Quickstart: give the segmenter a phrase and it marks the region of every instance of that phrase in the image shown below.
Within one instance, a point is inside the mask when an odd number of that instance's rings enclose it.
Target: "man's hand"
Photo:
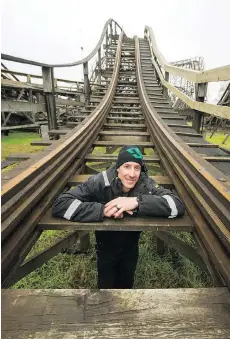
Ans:
[[[112,200],[105,205],[104,211],[104,215],[108,217],[114,216],[112,217],[117,218],[122,218],[123,216],[123,212],[126,212],[131,215],[134,213],[131,211],[138,207],[138,202],[136,198],[137,197],[119,197],[117,198]]]
[[[105,207],[104,210],[104,217],[115,217],[116,212],[118,211],[117,208],[113,208],[107,211]],[[122,213],[116,218],[120,218],[120,219],[124,217],[124,214]]]

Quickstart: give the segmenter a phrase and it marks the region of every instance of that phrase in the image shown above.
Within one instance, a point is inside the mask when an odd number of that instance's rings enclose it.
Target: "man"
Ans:
[[[120,151],[115,165],[103,172],[89,178],[88,181],[60,195],[53,204],[53,216],[66,218],[67,220],[83,222],[103,221],[103,217],[112,218],[122,218],[128,214],[133,217],[137,216],[163,217],[172,218],[182,216],[185,210],[183,204],[177,195],[167,189],[160,187],[148,176],[141,151],[137,146],[124,146]],[[134,276],[138,258],[138,243],[141,232],[133,231],[95,231],[98,275],[98,288],[132,288],[134,280]]]

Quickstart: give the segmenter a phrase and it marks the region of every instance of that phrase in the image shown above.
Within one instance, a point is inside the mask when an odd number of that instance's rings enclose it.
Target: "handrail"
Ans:
[[[152,61],[158,73],[160,79],[162,83],[162,85],[166,87],[175,94],[184,102],[191,108],[196,110],[202,112],[219,117],[225,118],[226,119],[230,119],[230,107],[224,106],[218,106],[214,104],[205,103],[196,101],[191,98],[176,88],[171,84],[165,80],[161,73],[157,64],[153,58]]]
[[[4,70],[6,69],[1,69],[1,73],[4,73],[14,75],[23,76],[25,77],[30,76],[30,78],[32,78],[43,79],[42,75],[38,75],[34,74],[21,72],[17,71],[9,70],[10,69]],[[54,78],[54,80],[57,80],[59,82],[64,82],[76,84],[84,84],[84,82],[82,81],[77,81],[65,79],[58,78]],[[21,82],[18,78],[17,81]],[[100,86],[100,84],[97,84],[97,86]],[[92,83],[91,80],[90,83]],[[11,80],[10,78],[9,80]]]
[[[52,151],[52,152],[45,156],[35,164],[16,176],[2,187],[2,198],[4,198],[4,195],[8,194],[11,189],[13,189],[23,181],[27,182],[26,179],[31,176],[31,173],[38,172],[39,168],[45,165],[51,161],[54,156],[60,153],[74,140],[88,127],[89,127],[93,120],[100,114],[102,110],[106,105],[110,98],[113,92],[114,86],[116,86],[117,78],[118,77],[120,61],[121,47],[123,36],[123,30],[122,32],[117,49],[117,54],[111,82],[110,83],[107,91],[104,97],[100,103],[90,115],[86,123],[80,127],[74,135],[68,138]]]
[[[145,34],[149,42],[151,52],[152,56],[152,61],[160,79],[162,83],[162,85],[169,89],[172,92],[191,108],[195,110],[226,119],[230,119],[230,107],[224,106],[218,106],[214,104],[205,103],[194,100],[176,88],[165,79],[160,68],[160,65],[165,72],[172,73],[175,75],[180,76],[198,83],[209,81],[213,81],[226,80],[230,79],[230,65],[214,69],[198,72],[200,71],[189,70],[174,66],[168,64],[164,57],[158,49],[156,43],[151,27],[146,26],[145,30]],[[149,33],[149,36],[146,34]]]
[[[105,24],[100,38],[96,46],[90,54],[86,57],[82,59],[72,63],[62,64],[48,64],[42,63],[35,61],[17,57],[6,54],[1,54],[1,59],[21,63],[28,64],[36,66],[45,67],[66,67],[75,66],[88,62],[96,53],[98,51],[105,36],[108,26],[113,22],[122,30],[120,26],[116,21],[111,18],[105,23]]]
[[[54,128],[55,130],[57,123],[56,119],[55,104],[55,97],[54,95],[56,83],[58,80],[54,78],[54,67],[70,67],[80,65],[84,66],[83,67],[84,86],[83,91],[85,98],[85,103],[89,103],[90,99],[91,91],[91,85],[89,79],[89,62],[94,56],[97,53],[98,60],[100,60],[99,68],[100,76],[98,81],[101,86],[101,59],[102,49],[106,46],[106,56],[107,54],[108,46],[112,42],[114,35],[116,36],[115,40],[119,34],[117,34],[117,26],[124,34],[123,30],[117,22],[110,18],[105,24],[100,38],[96,46],[88,56],[82,59],[72,63],[64,64],[46,64],[38,62],[32,60],[28,60],[4,54],[2,54],[2,59],[10,61],[38,66],[42,68],[42,73],[44,93],[47,98],[46,103],[47,101],[46,107],[49,124],[50,129]],[[105,37],[105,45],[102,44]],[[113,23],[114,25],[114,32],[113,29]]]
[[[230,65],[228,65],[203,71],[197,71],[185,69],[175,66],[169,64],[159,50],[157,46],[155,38],[151,27],[147,26],[145,28],[145,35],[148,39],[153,53],[157,58],[159,63],[166,73],[167,72],[180,76],[196,83],[214,82],[230,80]]]

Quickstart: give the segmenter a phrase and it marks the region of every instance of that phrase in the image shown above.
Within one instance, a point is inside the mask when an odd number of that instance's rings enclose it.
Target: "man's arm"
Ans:
[[[166,217],[171,218],[180,217],[184,215],[185,211],[185,207],[183,203],[177,194],[173,193],[171,190],[163,188],[164,187],[160,187],[154,190],[153,195],[142,195],[138,197],[138,215],[141,216],[149,215],[147,216]]]
[[[85,222],[102,221],[104,214],[104,204],[96,202],[99,191],[99,179],[96,180],[95,177],[90,177],[88,181],[66,192],[61,194],[54,202],[52,208],[52,215],[55,217],[61,217],[72,221]]]
[[[158,188],[154,187],[151,194],[148,195],[144,194],[137,197],[119,197],[111,201],[105,205],[105,211],[109,213],[109,210],[113,209],[114,206],[119,206],[119,208],[114,215],[115,218],[118,218],[124,212],[126,212],[133,215],[136,210],[138,216],[142,216],[163,217],[171,218],[183,216],[185,211],[185,208],[183,203],[177,195],[171,191],[162,187]]]

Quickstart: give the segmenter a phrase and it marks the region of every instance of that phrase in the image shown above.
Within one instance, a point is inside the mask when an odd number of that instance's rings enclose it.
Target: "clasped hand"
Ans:
[[[119,197],[117,198],[112,200],[105,205],[104,210],[104,216],[106,217],[123,218],[124,214],[124,212],[126,212],[131,215],[134,213],[131,211],[137,208],[138,204],[136,197]]]

